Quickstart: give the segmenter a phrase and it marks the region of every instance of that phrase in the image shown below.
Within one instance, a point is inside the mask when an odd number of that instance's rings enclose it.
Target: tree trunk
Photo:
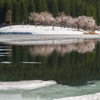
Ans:
[[[54,25],[52,28],[53,32],[54,30]]]

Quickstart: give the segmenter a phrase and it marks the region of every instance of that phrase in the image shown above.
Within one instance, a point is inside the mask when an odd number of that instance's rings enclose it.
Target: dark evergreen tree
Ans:
[[[0,0],[0,23],[3,23],[4,22],[5,14],[6,10],[4,10],[5,1],[4,0]]]
[[[6,11],[14,9],[13,8],[12,1],[10,0],[6,0],[5,7],[6,5]]]
[[[57,16],[59,12],[58,5],[58,1],[56,0],[52,0],[52,12],[55,18]]]
[[[19,24],[20,20],[19,22],[19,7],[18,2],[14,1],[13,10],[13,21],[15,24]]]
[[[24,0],[21,0],[20,8],[21,12],[20,11],[21,22],[26,23],[27,23],[28,17],[27,5],[26,4]]]
[[[46,0],[38,0],[38,11],[40,12],[44,11],[48,11],[47,3]]]
[[[64,13],[68,14],[67,9],[68,4],[67,6],[68,0],[58,0],[58,5],[60,13],[61,12],[66,12]]]
[[[99,1],[96,7],[97,11],[97,16],[96,14],[97,18],[97,24],[100,25],[100,3]]]
[[[35,4],[33,0],[29,0],[28,12],[30,13],[31,12],[35,12],[36,11]]]
[[[76,16],[76,12],[75,9],[76,11],[75,7],[76,9],[75,1],[71,1],[71,4],[70,15],[74,17]]]

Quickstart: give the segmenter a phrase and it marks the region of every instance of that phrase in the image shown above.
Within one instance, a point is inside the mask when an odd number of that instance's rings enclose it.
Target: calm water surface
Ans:
[[[44,81],[51,80],[55,80],[57,83],[57,85],[54,85],[38,89],[32,90],[0,90],[0,100],[52,100],[56,98],[62,98],[71,96],[75,96],[100,92],[100,42],[96,40],[85,40],[84,42],[80,43],[75,43],[64,45],[32,45],[28,46],[10,45],[0,44],[0,81],[11,81],[32,80],[46,80]]]

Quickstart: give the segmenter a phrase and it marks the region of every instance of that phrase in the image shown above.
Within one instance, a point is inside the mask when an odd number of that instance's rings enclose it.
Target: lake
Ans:
[[[82,95],[95,93],[100,92],[100,44],[99,40],[84,40],[84,41],[77,43],[71,43],[64,45],[14,45],[0,44],[0,81],[3,82],[11,82],[22,81],[27,80],[25,81],[34,80],[42,80],[44,81],[53,80],[57,82],[57,84],[50,86],[37,89],[30,89],[26,90],[22,89],[13,89],[9,90],[9,89],[4,90],[0,88],[0,100],[52,100],[57,98],[61,98],[73,96],[78,96]]]

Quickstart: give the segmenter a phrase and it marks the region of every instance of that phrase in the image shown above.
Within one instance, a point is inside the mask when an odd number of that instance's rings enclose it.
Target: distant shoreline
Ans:
[[[44,44],[42,45],[47,44],[54,44],[56,45],[61,44],[65,44],[74,43],[83,42],[85,38],[86,39],[100,39],[100,33],[99,31],[95,32],[99,34],[97,35],[87,35],[83,34],[84,32],[84,30],[77,31],[77,29],[72,28],[68,28],[54,27],[54,30],[52,30],[52,26],[37,26],[37,27],[33,25],[12,25],[10,29],[10,26],[0,28],[0,33],[3,33],[1,34],[0,35],[0,43],[10,44],[19,45],[37,45]]]
[[[66,34],[61,34],[63,35],[59,34],[61,35],[55,34],[47,34],[49,35],[45,34],[37,34],[31,35],[23,34],[25,35],[21,34],[7,34],[9,35],[5,34],[1,34],[3,35],[0,35],[0,43],[8,44],[17,45],[61,45],[59,44],[63,45],[73,43],[78,43],[86,41],[84,40],[89,40],[93,39],[94,40],[98,40],[100,39],[100,35],[78,35],[70,34],[72,35]]]

